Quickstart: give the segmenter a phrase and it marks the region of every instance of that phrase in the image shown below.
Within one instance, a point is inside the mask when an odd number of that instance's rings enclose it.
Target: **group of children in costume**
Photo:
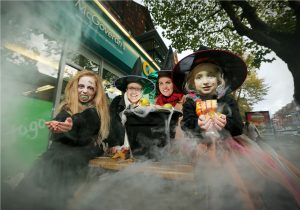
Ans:
[[[180,153],[188,156],[192,159],[204,157],[214,161],[228,158],[232,152],[236,154],[244,155],[264,176],[270,174],[273,179],[286,187],[300,207],[300,191],[299,174],[295,176],[295,171],[288,167],[282,166],[282,162],[272,154],[266,153],[255,145],[246,137],[241,135],[243,131],[243,124],[237,103],[229,94],[241,86],[246,78],[247,68],[243,60],[238,56],[228,51],[202,48],[177,62],[173,70],[163,70],[157,72],[157,95],[154,103],[160,107],[170,103],[175,109],[182,110],[182,118],[178,123],[184,132],[186,141],[194,142],[193,147],[186,147],[185,143],[181,144]],[[130,142],[128,135],[135,135],[126,133],[126,124],[127,117],[124,111],[129,107],[138,106],[143,94],[149,93],[155,89],[155,85],[151,80],[138,75],[138,71],[116,80],[115,85],[123,94],[114,98],[109,108],[102,85],[102,81],[97,74],[87,71],[82,71],[69,81],[65,91],[65,98],[59,107],[60,111],[55,119],[46,123],[52,134],[50,148],[38,161],[32,173],[18,186],[19,192],[25,192],[28,184],[34,184],[35,189],[48,189],[46,190],[38,190],[30,196],[37,196],[42,199],[52,199],[56,202],[47,202],[47,206],[42,206],[46,203],[33,203],[25,196],[19,196],[23,199],[21,203],[31,208],[48,209],[63,209],[67,201],[75,191],[79,179],[85,179],[89,159],[103,154],[107,148],[125,147],[130,149],[139,147],[137,142]],[[54,181],[49,184],[45,181],[47,177]],[[140,65],[137,61],[135,69]],[[245,197],[250,196],[245,193]]]

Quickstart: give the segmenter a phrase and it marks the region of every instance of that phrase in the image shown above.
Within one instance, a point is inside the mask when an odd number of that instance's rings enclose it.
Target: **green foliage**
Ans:
[[[265,55],[271,52],[271,49],[257,43],[257,40],[253,40],[244,35],[242,36],[238,33],[223,4],[219,1],[180,0],[144,0],[145,4],[151,12],[156,24],[164,29],[163,36],[172,41],[172,45],[179,53],[185,50],[197,50],[201,44],[213,48],[220,48],[230,50],[240,55],[246,54],[250,54],[254,55],[254,59],[249,64],[250,67],[259,68],[262,62],[272,62],[274,58],[268,59]],[[225,3],[232,6],[235,15],[242,25],[251,31],[256,26],[255,30],[261,30],[267,35],[273,36],[272,28],[279,32],[283,32],[294,31],[296,26],[295,16],[287,1],[228,1]],[[259,22],[259,24],[252,24],[255,21]],[[257,21],[255,14],[260,19]],[[262,27],[265,25],[269,27]],[[253,15],[251,12],[254,10]]]
[[[253,107],[253,105],[262,100],[267,95],[269,88],[265,83],[264,79],[262,79],[258,78],[257,73],[256,71],[252,70],[253,71],[249,71],[246,80],[239,90],[236,91],[236,98],[239,105],[241,114],[247,111],[252,111]]]
[[[297,65],[299,54],[297,50],[291,50],[299,48],[299,41],[300,24],[296,24],[300,16],[299,11],[300,5],[298,1],[276,0],[265,1],[249,0],[240,1],[180,0],[144,0],[145,4],[153,16],[155,23],[164,29],[163,36],[171,40],[173,46],[179,53],[185,50],[197,50],[202,44],[211,48],[218,48],[230,50],[243,57],[247,64],[249,73],[247,80],[241,88],[234,93],[240,105],[241,112],[250,111],[255,103],[263,99],[269,89],[264,82],[264,80],[258,78],[255,71],[259,68],[262,62],[272,62],[275,58],[268,58],[266,55],[273,51],[284,61],[288,64],[293,77],[297,77]],[[300,94],[296,92],[297,88],[295,87],[295,99],[300,100]]]

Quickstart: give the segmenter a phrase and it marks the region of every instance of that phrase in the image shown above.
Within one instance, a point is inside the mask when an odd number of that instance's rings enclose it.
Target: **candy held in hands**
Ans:
[[[217,110],[217,100],[207,100],[203,101],[199,99],[196,102],[196,112],[197,116],[203,115],[207,115],[211,117],[211,118],[214,117],[215,114]]]

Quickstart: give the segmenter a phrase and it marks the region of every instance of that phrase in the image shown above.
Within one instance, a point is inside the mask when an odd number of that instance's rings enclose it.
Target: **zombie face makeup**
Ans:
[[[173,83],[171,79],[172,78],[162,76],[162,77],[159,78],[158,84],[160,93],[167,97],[171,96],[171,95],[173,92]]]
[[[129,83],[127,87],[127,89],[126,93],[129,101],[134,104],[138,103],[138,102],[141,98],[142,97],[142,93],[143,87],[138,83]]]
[[[96,93],[96,82],[94,78],[89,76],[84,76],[80,78],[78,84],[78,92],[79,102],[83,103],[84,104],[88,103],[92,101]]]
[[[196,66],[192,71],[195,71],[194,75],[194,83],[196,90],[200,92],[200,94],[205,95],[211,95],[216,94],[216,89],[218,85],[218,76],[220,73],[217,66],[214,64],[208,63],[204,63]]]

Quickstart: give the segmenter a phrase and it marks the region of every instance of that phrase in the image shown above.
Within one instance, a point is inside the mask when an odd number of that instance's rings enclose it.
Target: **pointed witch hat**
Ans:
[[[172,79],[173,81],[173,75],[172,77],[173,72],[172,70],[175,65],[176,65],[175,60],[174,54],[172,49],[171,46],[170,46],[164,62],[162,70],[154,72],[148,75],[148,78],[156,84],[156,95],[159,95],[160,91],[159,92],[158,81],[160,77],[168,77]],[[173,83],[173,86],[174,92],[178,93],[181,92],[177,87],[175,83]]]
[[[175,65],[174,53],[171,47],[171,45],[168,50],[168,52],[164,60],[164,61],[163,65],[162,70],[157,71],[153,72],[150,74],[148,76],[149,79],[156,80],[160,77],[162,76],[166,76],[172,78],[172,70]]]
[[[242,58],[235,54],[227,50],[211,49],[204,46],[201,46],[197,51],[187,56],[179,61],[173,69],[173,81],[180,90],[185,91],[184,89],[185,83],[186,75],[191,72],[193,68],[202,63],[212,63],[217,65],[221,67],[226,86],[228,86],[227,94],[237,89],[242,85],[246,78],[247,74],[247,67],[245,63]]]
[[[155,87],[154,83],[150,80],[142,76],[142,64],[140,56],[136,61],[133,67],[132,72],[131,74],[120,78],[116,79],[114,84],[116,88],[123,92],[126,92],[127,87],[129,83],[140,83],[138,84],[142,85],[144,94],[147,94],[153,91]]]

